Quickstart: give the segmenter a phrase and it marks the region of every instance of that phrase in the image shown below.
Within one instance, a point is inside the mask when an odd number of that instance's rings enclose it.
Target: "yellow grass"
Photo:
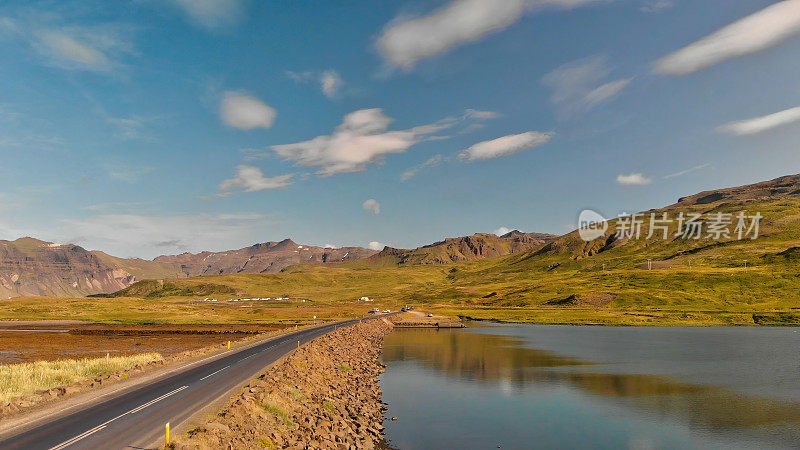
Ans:
[[[31,363],[23,363],[0,365],[0,403],[5,403],[15,398],[33,394],[37,391],[50,389],[61,386],[66,386],[79,381],[90,379],[105,374],[130,369],[138,364],[142,364],[162,359],[161,355],[157,353],[143,353],[129,356],[117,356],[109,358],[76,359],[69,359],[54,361],[39,361]]]

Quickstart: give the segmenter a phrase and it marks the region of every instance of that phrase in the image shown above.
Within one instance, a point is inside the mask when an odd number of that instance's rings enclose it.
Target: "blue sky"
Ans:
[[[414,247],[449,237],[508,228],[562,234],[574,227],[579,211],[588,206],[608,216],[662,206],[702,190],[745,184],[800,172],[800,1],[730,0],[430,0],[322,2],[317,1],[265,2],[242,0],[87,0],[83,1],[5,1],[0,9],[0,238],[11,239],[29,235],[56,242],[71,242],[117,255],[146,257],[186,251],[221,250],[290,237],[303,244]]]

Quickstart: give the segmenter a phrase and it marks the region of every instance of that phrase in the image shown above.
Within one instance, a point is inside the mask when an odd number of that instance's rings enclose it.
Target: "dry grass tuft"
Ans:
[[[163,359],[159,353],[144,353],[130,356],[118,356],[109,358],[71,359],[0,365],[0,403],[5,403],[15,398],[33,394],[37,391],[50,389],[71,384],[80,381],[94,378],[101,375],[130,369],[139,364],[145,364],[152,361]]]

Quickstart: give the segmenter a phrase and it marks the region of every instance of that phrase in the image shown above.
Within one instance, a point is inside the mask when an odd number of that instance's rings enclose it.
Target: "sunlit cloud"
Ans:
[[[720,63],[730,59],[750,54],[778,45],[790,37],[800,33],[800,0],[785,0],[771,5],[755,13],[729,25],[704,38],[685,47],[657,61],[654,68],[655,72],[668,75],[685,75]]]
[[[453,126],[456,122],[452,120],[446,120],[433,124],[420,126],[405,130],[388,131],[392,119],[384,115],[381,109],[366,109],[353,112],[345,116],[342,124],[330,135],[319,136],[311,140],[292,144],[271,146],[275,153],[287,160],[293,161],[303,167],[319,167],[317,175],[326,176],[363,171],[370,165],[379,163],[389,154],[402,153],[428,136],[441,130]]]
[[[552,6],[569,8],[589,3],[594,0],[455,0],[425,15],[411,16],[399,16],[386,25],[375,44],[379,52],[390,66],[406,69],[411,69],[420,60],[446,52],[454,48],[480,39],[492,33],[500,31],[519,21],[526,12],[535,11],[541,7]]]
[[[376,241],[371,241],[373,242],[369,242],[368,247],[370,249],[378,251],[382,250],[385,246],[383,243]]]
[[[458,157],[470,161],[490,159],[509,155],[547,143],[552,138],[553,133],[546,133],[535,131],[531,131],[523,133],[505,136],[492,140],[480,142],[473,145],[464,151]]]
[[[761,133],[800,122],[800,107],[796,107],[785,110],[764,116],[738,121],[732,122],[717,128],[717,132],[737,136],[744,136],[753,135]]]
[[[243,165],[237,166],[237,172],[235,178],[223,181],[219,186],[220,191],[230,191],[236,189],[242,189],[246,192],[255,192],[267,190],[282,189],[292,185],[292,180],[295,174],[288,174],[272,177],[265,177],[262,171],[258,167]]]
[[[617,176],[616,180],[617,184],[625,186],[639,186],[648,185],[652,183],[652,179],[648,178],[641,173],[632,173],[627,175],[621,174]]]
[[[244,93],[228,91],[224,94],[220,108],[220,112],[223,122],[227,125],[236,128],[247,130],[257,128],[270,128],[277,114],[274,108],[267,105],[260,100]]]

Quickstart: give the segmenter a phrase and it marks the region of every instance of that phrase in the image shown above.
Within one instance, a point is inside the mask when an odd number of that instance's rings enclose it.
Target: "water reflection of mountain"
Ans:
[[[521,391],[533,383],[560,383],[601,398],[663,416],[690,421],[693,425],[718,430],[751,432],[756,428],[768,428],[773,437],[781,436],[796,442],[800,437],[800,403],[757,397],[718,387],[683,383],[660,375],[599,373],[591,371],[592,362],[582,361],[541,350],[524,348],[519,340],[512,337],[459,331],[413,330],[399,330],[386,338],[383,357],[385,361],[412,361],[462,380],[510,383]]]

